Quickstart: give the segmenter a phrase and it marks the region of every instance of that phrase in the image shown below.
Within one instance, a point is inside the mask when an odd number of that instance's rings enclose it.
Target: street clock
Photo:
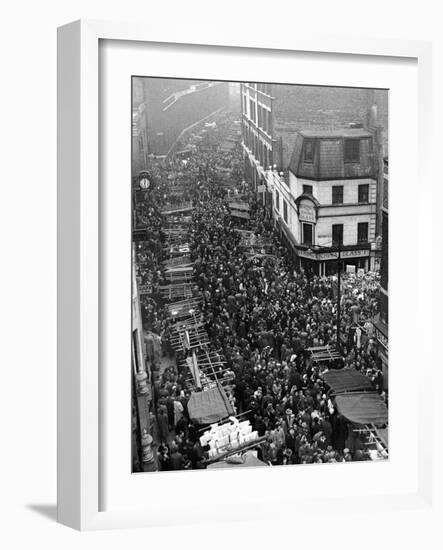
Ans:
[[[150,181],[147,177],[143,177],[140,181],[140,188],[144,190],[146,190],[150,188]]]
[[[140,189],[144,190],[148,190],[151,189],[152,185],[152,179],[148,171],[141,171],[139,174],[139,183]]]

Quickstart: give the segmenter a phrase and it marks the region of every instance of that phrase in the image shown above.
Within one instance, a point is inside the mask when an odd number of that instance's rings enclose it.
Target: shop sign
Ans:
[[[140,295],[152,294],[152,285],[150,284],[146,284],[144,285],[140,285],[138,290]]]
[[[258,185],[257,190],[258,193],[262,193],[266,191],[265,185]]]
[[[377,340],[388,352],[388,337],[387,337],[376,327],[375,326],[375,331]]]
[[[303,258],[314,259],[319,261],[336,260],[338,259],[338,252],[334,252],[316,253],[311,250],[299,250],[298,255]],[[370,254],[368,250],[348,250],[344,251],[340,251],[341,259],[354,258],[362,257],[366,257]]]

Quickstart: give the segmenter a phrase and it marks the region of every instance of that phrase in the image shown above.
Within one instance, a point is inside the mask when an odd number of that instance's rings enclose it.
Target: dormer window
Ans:
[[[360,139],[348,139],[344,141],[344,162],[350,163],[359,162],[360,158]]]
[[[313,141],[311,140],[306,140],[305,142],[304,155],[304,162],[307,163],[312,163],[313,161]]]

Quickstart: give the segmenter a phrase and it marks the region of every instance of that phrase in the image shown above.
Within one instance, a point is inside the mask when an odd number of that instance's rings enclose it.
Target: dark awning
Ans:
[[[224,390],[221,386],[219,386],[200,392],[196,392],[192,393],[188,403],[188,410],[191,418],[201,424],[211,424],[234,414],[233,408],[228,399]]]
[[[335,400],[338,411],[341,414],[351,422],[363,425],[372,424],[378,427],[387,425],[388,421],[388,408],[377,392],[356,393],[340,394],[335,397]]]
[[[341,369],[337,370],[329,370],[322,375],[325,381],[334,393],[350,392],[354,391],[373,390],[373,387],[369,378],[357,370],[351,369]]]

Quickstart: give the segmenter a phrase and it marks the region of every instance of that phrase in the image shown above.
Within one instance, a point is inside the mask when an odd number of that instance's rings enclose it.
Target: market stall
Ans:
[[[210,424],[234,414],[233,408],[227,397],[226,393],[221,385],[217,385],[204,391],[197,392],[193,392],[188,402],[188,411],[191,419],[195,421],[199,424]]]
[[[323,373],[322,377],[330,388],[330,389],[333,394],[337,394],[346,392],[369,391],[373,391],[373,388],[370,379],[362,373],[353,369],[344,368],[337,370],[329,370]]]
[[[355,424],[363,425],[367,425],[371,424],[377,427],[385,427],[388,423],[388,409],[385,403],[377,392],[353,392],[351,393],[343,393],[335,396],[335,402],[339,413],[343,415],[346,419]]]

